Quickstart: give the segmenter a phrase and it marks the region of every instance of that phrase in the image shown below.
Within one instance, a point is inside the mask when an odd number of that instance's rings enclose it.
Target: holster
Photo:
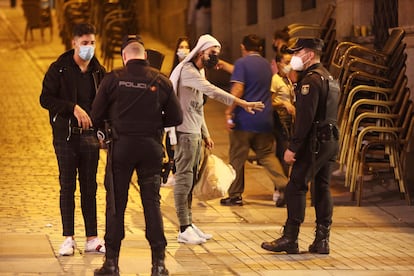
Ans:
[[[317,128],[316,136],[318,140],[318,141],[323,142],[335,140],[338,140],[339,138],[339,132],[336,126],[332,124],[326,124]]]

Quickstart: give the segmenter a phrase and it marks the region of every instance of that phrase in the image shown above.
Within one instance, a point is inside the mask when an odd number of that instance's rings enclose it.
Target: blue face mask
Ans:
[[[90,45],[81,45],[79,51],[79,57],[84,60],[87,61],[91,60],[94,55],[94,47]]]

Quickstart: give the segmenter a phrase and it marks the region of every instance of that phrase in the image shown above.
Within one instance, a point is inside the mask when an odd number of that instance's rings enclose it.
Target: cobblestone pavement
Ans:
[[[277,238],[286,217],[286,209],[275,208],[271,200],[271,184],[260,167],[248,165],[246,169],[246,204],[242,207],[224,207],[219,205],[218,200],[206,201],[195,201],[193,212],[196,224],[204,230],[214,235],[213,239],[202,245],[189,246],[177,243],[177,222],[173,199],[173,187],[162,187],[162,208],[168,245],[167,250],[167,265],[172,275],[409,275],[414,275],[414,207],[408,206],[400,199],[395,185],[379,180],[367,184],[362,207],[355,207],[340,178],[332,182],[335,203],[334,222],[331,237],[331,254],[327,256],[306,253],[307,247],[313,240],[314,212],[311,207],[307,208],[307,215],[301,230],[299,242],[301,255],[272,254],[259,248],[262,241]],[[34,33],[34,41],[23,42],[25,22],[20,8],[10,9],[7,1],[0,1],[0,117],[2,125],[0,132],[0,189],[1,193],[0,210],[0,275],[93,275],[92,271],[102,264],[102,255],[83,253],[83,224],[80,208],[76,208],[76,229],[78,248],[73,257],[59,257],[57,251],[62,240],[58,197],[59,191],[57,165],[52,145],[51,134],[46,111],[40,107],[38,98],[44,73],[50,63],[64,50],[55,30],[53,39],[48,41],[49,33],[45,32],[45,42],[40,41],[38,30]],[[121,275],[150,275],[150,250],[143,231],[144,223],[138,188],[134,180],[130,190],[128,207],[126,215],[126,237],[122,245],[120,261]],[[224,107],[210,99],[206,106],[207,121],[216,144],[215,154],[227,160],[228,139],[221,122]],[[105,190],[102,184],[106,153],[102,151],[98,174],[98,224],[100,237],[104,235]],[[171,56],[172,51],[149,36],[143,36],[147,46],[160,49]],[[165,71],[172,62],[167,57]],[[79,206],[79,195],[77,191],[77,206]]]

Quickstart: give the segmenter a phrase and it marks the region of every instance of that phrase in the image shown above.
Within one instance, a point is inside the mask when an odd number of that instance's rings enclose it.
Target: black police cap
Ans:
[[[125,47],[126,47],[130,44],[134,42],[137,42],[144,46],[144,44],[142,40],[141,36],[135,34],[131,34],[123,37],[121,49],[121,54]]]
[[[295,43],[292,47],[287,49],[288,54],[292,54],[306,48],[314,50],[322,51],[324,44],[323,40],[322,40],[318,38],[298,38]]]

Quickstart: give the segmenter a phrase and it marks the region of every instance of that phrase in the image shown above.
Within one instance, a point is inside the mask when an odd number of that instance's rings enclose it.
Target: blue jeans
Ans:
[[[192,224],[192,215],[191,211],[192,199],[192,193],[196,178],[200,159],[201,143],[202,141],[201,134],[193,134],[176,132],[178,140],[174,156],[176,167],[175,179],[176,183],[174,189],[174,195],[176,211],[180,225],[183,226]]]

